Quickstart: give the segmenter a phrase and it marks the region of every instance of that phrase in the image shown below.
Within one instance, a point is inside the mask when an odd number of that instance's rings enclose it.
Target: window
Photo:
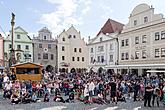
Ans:
[[[78,49],[74,48],[74,52],[77,52],[77,50]]]
[[[104,60],[104,56],[101,56],[101,61],[103,64]]]
[[[65,47],[63,45],[62,47],[62,51],[65,51]]]
[[[97,59],[98,62],[100,62],[100,56],[98,56]]]
[[[148,17],[144,17],[144,23],[148,22]]]
[[[128,60],[129,59],[129,55],[127,51],[125,54],[126,58],[124,59]]]
[[[134,20],[134,26],[138,25],[137,24],[137,20]]]
[[[48,59],[48,54],[47,53],[43,53],[43,59]]]
[[[27,45],[25,46],[26,50],[29,50],[29,45]]]
[[[124,40],[121,41],[121,46],[124,46]]]
[[[110,44],[110,50],[113,50],[113,44]]]
[[[156,32],[155,35],[155,41],[156,41],[160,39],[160,35],[159,32]]]
[[[145,59],[147,58],[147,51],[146,50],[142,50],[142,58]]]
[[[100,42],[102,42],[102,37],[100,37]]]
[[[161,39],[165,39],[165,31],[161,31]]]
[[[20,39],[20,35],[18,33],[17,38],[18,39]]]
[[[44,40],[46,40],[46,36],[44,36]]]
[[[165,48],[161,48],[161,57],[165,57]]]
[[[73,38],[76,38],[76,35],[73,35]]]
[[[110,55],[110,62],[113,62],[113,55]]]
[[[77,61],[79,61],[79,57],[77,57]]]
[[[139,55],[140,55],[139,51],[136,51],[135,54],[135,59],[139,59]]]
[[[100,52],[104,51],[104,47],[102,46],[98,46],[98,52]]]
[[[142,43],[146,43],[147,41],[147,39],[146,35],[143,35],[142,38]]]
[[[82,57],[82,61],[84,62],[84,57]]]
[[[17,45],[17,49],[20,50],[21,50],[21,45]]]
[[[93,48],[92,49],[91,47],[90,52],[93,53]]]
[[[64,61],[65,60],[65,56],[62,56],[62,60]]]
[[[75,57],[72,57],[72,61],[75,61]]]
[[[9,44],[9,48],[12,48],[12,46],[13,45]]]
[[[126,44],[124,45],[129,46],[129,39],[126,39]]]
[[[48,49],[51,49],[51,44],[48,44]]]
[[[38,59],[41,59],[41,55],[42,54],[38,53]]]
[[[79,52],[81,53],[81,48],[79,48]]]
[[[72,36],[73,35],[69,35],[68,39],[69,37],[69,40]]]
[[[135,44],[139,44],[139,37],[135,37]]]
[[[42,44],[39,44],[39,48],[42,48]]]
[[[94,63],[93,57],[91,57],[90,60],[91,63]]]
[[[124,53],[122,53],[121,56],[121,60],[124,60]]]
[[[155,58],[156,58],[160,56],[159,53],[159,49],[155,49]]]
[[[62,38],[62,41],[65,41],[65,38]]]
[[[54,58],[54,55],[52,53],[51,55],[51,60],[55,59]]]

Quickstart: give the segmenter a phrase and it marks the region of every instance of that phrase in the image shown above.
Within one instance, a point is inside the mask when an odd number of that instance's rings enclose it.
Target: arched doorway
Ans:
[[[70,71],[70,73],[75,73],[76,71],[75,67],[74,69],[73,67]]]
[[[101,73],[103,73],[103,68],[101,66],[98,70],[99,75]]]
[[[47,66],[46,67],[46,71],[51,72],[52,72],[54,67],[50,65],[49,65]]]

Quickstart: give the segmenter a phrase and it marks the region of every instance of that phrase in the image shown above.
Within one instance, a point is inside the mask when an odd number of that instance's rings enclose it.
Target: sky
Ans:
[[[138,5],[142,3],[146,3],[151,6],[152,5],[155,9],[155,13],[160,14],[158,13],[162,13],[164,16],[165,14],[165,8],[164,6],[165,0],[0,0],[0,32],[3,34],[4,38],[7,34],[11,29],[10,23],[11,19],[11,15],[12,11],[16,16],[15,17],[15,27],[20,26],[25,30],[26,30],[32,38],[33,35],[37,36],[39,30],[43,27],[47,27],[52,31],[53,35],[54,38],[61,33],[64,29],[66,30],[72,25],[78,30],[81,32],[82,37],[87,38],[91,35],[91,38],[95,37],[98,32],[108,19],[109,18],[127,25],[129,18],[129,16],[134,8]]]

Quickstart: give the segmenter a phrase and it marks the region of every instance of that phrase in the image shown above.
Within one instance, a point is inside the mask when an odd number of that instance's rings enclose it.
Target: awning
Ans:
[[[135,64],[133,65],[113,65],[107,66],[104,68],[109,69],[154,69],[155,68],[156,69],[161,68],[165,68],[165,64]]]
[[[165,73],[165,71],[161,70],[148,70],[145,72],[152,73]]]

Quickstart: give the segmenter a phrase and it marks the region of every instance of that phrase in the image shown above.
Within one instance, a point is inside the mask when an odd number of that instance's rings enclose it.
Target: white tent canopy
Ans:
[[[165,71],[161,70],[148,70],[145,72],[152,73],[165,73]]]
[[[159,68],[163,69],[164,68],[165,70],[165,64],[134,64],[132,65],[113,65],[107,66],[104,68],[109,69],[155,69],[153,68],[157,69]]]

